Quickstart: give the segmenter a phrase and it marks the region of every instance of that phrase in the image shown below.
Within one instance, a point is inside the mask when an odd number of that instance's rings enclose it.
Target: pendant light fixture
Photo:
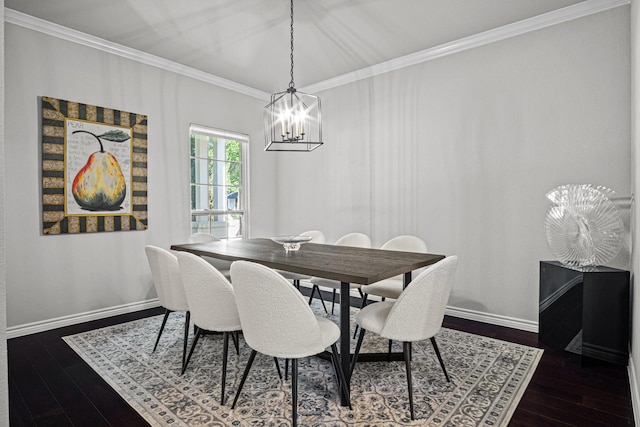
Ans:
[[[309,152],[322,145],[321,102],[319,97],[303,93],[296,90],[294,82],[294,64],[293,55],[294,45],[293,26],[294,22],[293,5],[293,0],[291,0],[290,15],[291,20],[290,31],[290,46],[291,50],[290,57],[291,64],[290,73],[291,80],[286,91],[273,94],[270,103],[264,107],[265,135],[266,142],[265,151],[296,151]]]

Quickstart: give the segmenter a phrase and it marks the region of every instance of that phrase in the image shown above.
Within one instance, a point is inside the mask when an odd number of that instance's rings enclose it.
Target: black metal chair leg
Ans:
[[[333,316],[334,312],[335,303],[336,293],[336,289],[333,289],[332,296],[332,308],[331,313]],[[342,299],[342,296],[341,297]]]
[[[237,355],[239,355],[239,344],[238,331],[234,331],[231,335],[232,339],[233,340]]]
[[[280,380],[282,380],[282,376],[278,360],[275,356],[274,359],[273,357],[276,366],[278,375]]]
[[[285,381],[288,380],[289,364],[289,359],[285,359]]]
[[[297,427],[297,372],[298,368],[297,363],[297,359],[291,359],[292,371],[292,427]]]
[[[347,386],[345,376],[343,371],[339,363],[338,357],[338,353],[336,344],[335,343],[331,345],[331,356],[335,371],[336,371],[339,385],[342,389],[344,396],[346,396],[350,410],[353,409],[351,404],[350,397],[350,392]]]
[[[361,311],[367,304],[368,294],[364,293],[362,293],[361,289],[359,289],[362,299],[360,309]],[[353,337],[355,340],[358,331],[359,329],[359,325],[356,324]]]
[[[232,404],[231,409],[234,409],[240,394],[243,386],[250,370],[252,364],[255,358],[257,351],[253,349],[248,360],[239,386]]]
[[[296,287],[298,290],[300,287],[300,280],[298,279],[294,279],[293,281],[294,287]]]
[[[435,337],[431,337],[431,342],[437,357],[440,363],[442,369],[446,378],[447,382],[451,382],[447,372],[442,358],[438,347],[436,342]]]
[[[364,308],[367,304],[368,306],[368,294],[364,293],[363,302],[362,300],[361,308]]]
[[[313,284],[312,289],[309,299],[308,304],[311,305],[316,291],[317,289],[319,293],[319,289],[315,284],[314,286]]]
[[[323,306],[324,311],[328,314],[328,310],[327,310],[325,302],[319,287],[317,285],[313,285],[316,287],[318,294],[318,296]]]
[[[229,336],[229,332],[223,332],[223,362],[222,367],[221,390],[221,397],[220,404],[224,406],[225,398],[225,387],[227,368],[228,348]]]
[[[414,413],[413,398],[412,385],[411,362],[410,357],[411,351],[411,347],[410,342],[404,342],[403,345],[404,356],[406,368],[407,380],[409,399],[410,408],[411,420],[414,420]]]
[[[311,305],[315,293],[317,290],[318,296],[323,306],[325,313],[329,313],[326,307],[325,302],[323,298],[320,290],[318,286],[317,285],[313,285],[311,294],[309,300],[309,305]]]
[[[201,335],[205,334],[202,330],[197,327],[194,335],[194,339],[191,346],[189,353],[183,365],[181,373],[183,375],[186,370],[187,366],[191,358],[197,343]]]
[[[361,328],[359,337],[357,342],[356,345],[355,351],[352,357],[350,371],[350,376],[352,376],[357,360],[361,347],[365,333],[365,329]]]
[[[190,311],[186,311],[185,320],[184,333],[183,342],[183,346],[182,367],[186,366],[185,365],[186,358],[188,343],[189,330],[190,316]]]
[[[388,340],[388,350],[387,361],[389,362],[391,361],[391,357],[392,345],[393,341],[392,340]]]
[[[155,344],[152,352],[155,352],[156,349],[160,339],[162,333],[164,329],[169,315],[172,311],[167,309],[166,308],[164,316]]]

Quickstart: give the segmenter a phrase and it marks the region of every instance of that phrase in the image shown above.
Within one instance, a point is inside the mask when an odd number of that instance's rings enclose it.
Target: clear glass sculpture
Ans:
[[[615,257],[620,251],[624,235],[624,228],[621,215],[616,206],[611,200],[615,192],[609,188],[587,184],[559,186],[545,195],[552,203],[546,215],[545,224],[547,241],[552,254],[563,264],[576,267],[604,265]]]
[[[275,242],[283,245],[285,252],[296,251],[300,249],[300,245],[308,242],[312,240],[312,236],[293,235],[284,236],[272,237],[271,240]]]

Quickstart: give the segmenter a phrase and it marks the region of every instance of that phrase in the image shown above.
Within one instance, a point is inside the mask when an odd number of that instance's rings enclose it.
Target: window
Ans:
[[[192,233],[209,233],[220,239],[241,239],[246,233],[246,224],[248,215],[246,199],[247,152],[248,136],[196,125],[190,125],[190,173],[191,227]]]

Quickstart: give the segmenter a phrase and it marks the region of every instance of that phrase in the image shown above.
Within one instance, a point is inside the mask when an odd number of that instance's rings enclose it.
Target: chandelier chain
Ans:
[[[293,56],[294,48],[294,23],[293,4],[293,0],[291,0],[290,11],[291,24],[290,25],[290,47],[291,51],[290,56],[291,65],[290,74],[291,79],[289,84],[289,88],[295,88],[294,81],[294,60]]]
[[[266,141],[265,151],[310,152],[323,145],[322,136],[321,102],[319,97],[297,91],[294,84],[294,0],[290,0],[290,81],[288,90],[272,94],[270,103],[264,107],[265,143]]]

